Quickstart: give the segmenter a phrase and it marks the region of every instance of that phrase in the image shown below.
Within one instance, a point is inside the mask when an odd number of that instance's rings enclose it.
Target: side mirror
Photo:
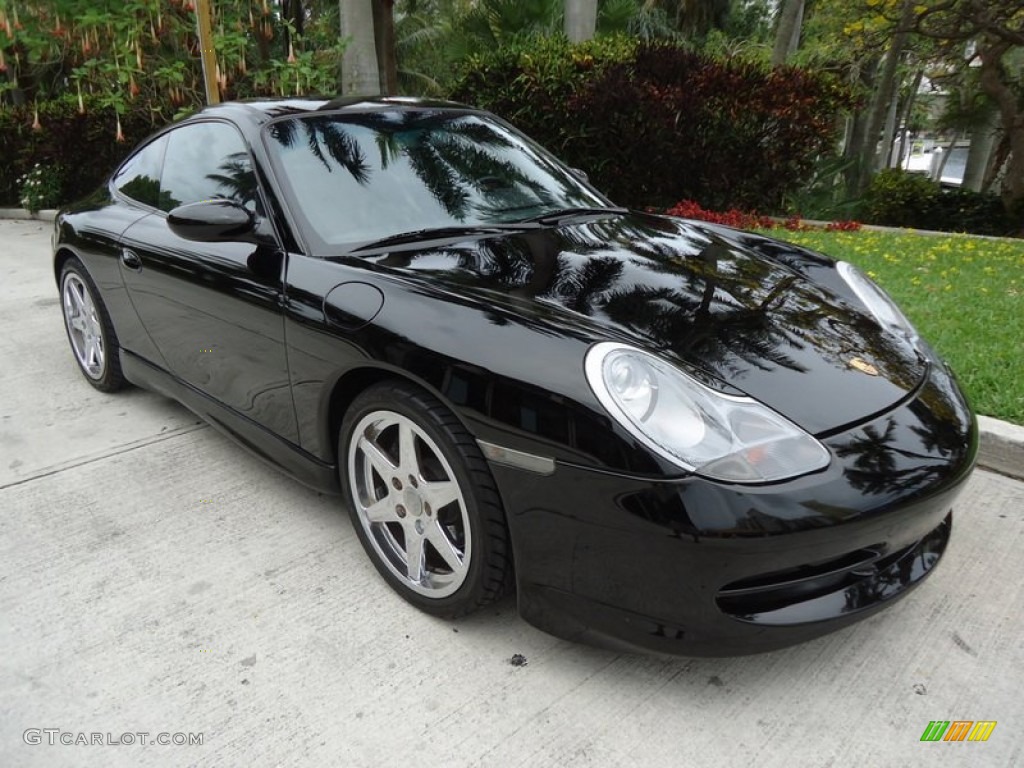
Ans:
[[[172,210],[168,215],[167,222],[170,229],[178,236],[188,240],[203,242],[255,242],[254,234],[256,223],[255,215],[242,206],[229,200],[214,199],[182,205]]]

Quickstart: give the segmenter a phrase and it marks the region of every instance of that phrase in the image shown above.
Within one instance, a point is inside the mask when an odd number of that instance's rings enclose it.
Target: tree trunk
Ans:
[[[342,57],[340,90],[343,95],[377,95],[380,91],[380,83],[378,71],[371,0],[339,0],[340,6],[341,36],[348,41]]]
[[[783,0],[779,12],[771,63],[774,68],[784,65],[788,58],[796,51],[798,47],[804,9],[804,0]]]
[[[1018,234],[1024,237],[1024,115],[1019,106],[1017,95],[1007,81],[1002,59],[1011,48],[1008,41],[984,37],[979,41],[978,53],[981,60],[980,75],[980,84],[985,93],[993,99],[998,106],[1004,138],[1009,146],[1009,155],[1000,187],[1000,195],[1008,213],[1019,216],[1021,220],[1018,229]]]
[[[850,166],[844,173],[846,180],[846,197],[852,199],[858,197],[861,192],[861,169],[859,157],[864,143],[865,129],[867,120],[865,112],[861,111],[853,115],[847,142],[844,151],[844,158],[851,162]]]
[[[909,31],[897,31],[894,36],[886,57],[867,119],[859,165],[856,194],[862,194],[866,189],[877,163],[879,133],[882,129],[887,110],[890,104],[893,92],[897,85],[896,80],[897,69],[909,39]],[[914,0],[905,0],[899,29],[908,29],[914,17]]]
[[[892,152],[894,147],[900,92],[900,88],[894,88],[886,118],[882,136],[881,151],[876,161],[875,171],[891,166]]]
[[[1009,155],[1009,141],[1007,136],[1000,134],[999,138],[994,150],[991,154],[983,179],[981,192],[988,193],[992,190],[995,183],[1000,177]]]
[[[970,145],[966,162],[962,187],[977,192],[982,192],[986,170],[999,132],[999,117],[998,112],[993,105],[987,105],[983,120],[977,125],[973,127],[970,133]]]
[[[846,197],[851,200],[861,195],[861,174],[862,170],[860,160],[863,151],[868,110],[860,109],[852,115],[850,127],[845,138],[843,157],[850,163],[843,173],[845,180]],[[860,84],[866,87],[870,87],[880,62],[876,59],[872,59],[865,62],[859,69],[857,73],[857,79]]]
[[[398,83],[394,15],[394,0],[375,0],[372,4],[373,8],[375,40],[377,63],[379,72],[381,93],[388,95],[395,95],[398,91]]]
[[[901,134],[900,153],[895,167],[903,168],[905,158],[910,155],[908,144],[910,131],[909,127],[911,122],[913,110],[924,74],[924,69],[918,69],[905,100],[900,118]]]
[[[961,130],[955,130],[945,151],[940,157],[938,165],[934,172],[933,179],[941,185],[943,173],[957,142],[961,139]]]
[[[564,31],[571,42],[578,42],[593,38],[596,31],[597,7],[597,0],[565,0],[564,19]]]

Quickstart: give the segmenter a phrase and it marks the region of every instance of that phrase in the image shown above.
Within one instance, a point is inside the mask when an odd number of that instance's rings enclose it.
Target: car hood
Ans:
[[[734,389],[758,399],[816,435],[858,422],[889,409],[917,387],[927,373],[927,362],[912,344],[883,330],[871,316],[855,304],[785,266],[758,255],[722,231],[667,217],[633,214],[440,244],[397,248],[365,260],[407,279],[514,312],[537,325],[582,335],[589,340],[621,340],[656,353],[696,373],[704,373]]]

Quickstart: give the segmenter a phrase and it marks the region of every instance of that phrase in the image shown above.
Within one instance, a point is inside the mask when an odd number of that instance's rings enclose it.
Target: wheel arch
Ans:
[[[319,443],[327,448],[329,459],[336,464],[341,460],[337,447],[338,433],[345,415],[355,398],[368,388],[380,382],[395,379],[406,382],[423,390],[438,400],[474,438],[476,433],[456,406],[435,386],[403,369],[380,363],[360,365],[340,373],[334,382],[324,387],[324,394],[321,400],[321,416],[318,420]]]
[[[54,275],[55,280],[59,287],[61,274],[64,266],[70,259],[75,258],[82,262],[81,256],[69,246],[65,244],[61,244],[55,252],[53,261]]]

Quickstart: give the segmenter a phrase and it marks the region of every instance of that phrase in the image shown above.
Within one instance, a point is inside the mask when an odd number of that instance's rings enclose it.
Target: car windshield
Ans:
[[[275,121],[268,126],[266,143],[283,183],[290,189],[295,211],[322,246],[356,247],[410,233],[505,225],[569,208],[603,207],[609,203],[584,185],[573,173],[528,139],[499,122],[480,114],[431,110],[397,110],[366,113],[311,115]]]

